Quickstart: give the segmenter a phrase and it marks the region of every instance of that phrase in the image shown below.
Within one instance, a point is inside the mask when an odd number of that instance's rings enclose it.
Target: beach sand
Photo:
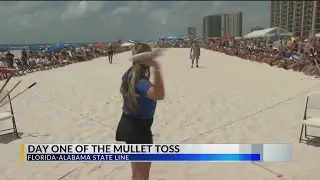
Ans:
[[[257,165],[250,163],[153,163],[150,180],[191,180],[200,179],[251,180],[276,180],[276,173],[283,174],[286,180],[319,180],[318,170],[320,165],[319,149],[313,144],[298,143],[306,94],[320,89],[319,80],[296,72],[284,70],[206,50],[201,50],[200,68],[190,69],[189,49],[168,49],[160,59],[163,67],[166,89],[166,96],[164,101],[158,103],[153,130],[156,143],[293,143],[294,149],[294,162],[286,163],[261,163]],[[132,52],[126,52],[115,56],[113,65],[108,64],[107,58],[99,58],[92,61],[74,64],[62,68],[29,74],[23,77],[13,78],[7,87],[12,87],[19,79],[24,80],[14,92],[18,92],[34,82],[38,83],[35,87],[13,101],[18,129],[23,134],[21,139],[16,140],[9,136],[0,136],[0,143],[1,159],[0,166],[1,180],[89,180],[120,180],[130,179],[131,172],[129,163],[89,163],[61,162],[33,163],[20,161],[20,143],[114,143],[115,129],[121,114],[122,99],[119,90],[122,75],[130,65],[128,59]],[[10,122],[0,122],[0,128],[10,127]],[[308,129],[315,135],[320,135],[320,131]]]

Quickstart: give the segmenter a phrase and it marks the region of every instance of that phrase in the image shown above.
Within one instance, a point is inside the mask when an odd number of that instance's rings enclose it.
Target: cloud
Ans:
[[[119,7],[115,9],[112,11],[112,14],[117,15],[123,16],[126,15],[130,15],[131,11],[131,8],[129,7]]]
[[[156,21],[160,22],[165,19],[165,20],[169,17],[171,13],[168,9],[162,8],[163,9],[159,9],[151,12],[150,11],[149,18],[151,21]]]
[[[173,1],[169,2],[161,1],[157,2],[145,1],[134,2],[114,1],[105,2],[101,1],[36,1],[32,2],[22,1],[0,1],[0,20],[1,24],[0,33],[0,44],[25,43],[31,43],[72,42],[95,41],[111,41],[119,39],[139,39],[143,40],[154,39],[162,35],[169,34],[184,34],[186,25],[191,25],[197,27],[197,35],[201,36],[202,28],[202,20],[204,16],[217,13],[227,13],[241,10],[244,14],[243,23],[243,29],[245,34],[252,26],[259,25],[268,27],[270,22],[268,6],[271,2],[263,1],[256,2],[222,1],[205,2],[195,1]],[[166,23],[162,23],[165,19]]]
[[[16,12],[15,13],[20,11],[21,12],[25,12],[31,9],[31,10],[35,10],[33,9],[37,8],[46,3],[47,2],[35,1],[1,1],[0,4],[1,7],[4,7],[4,9],[8,9],[9,7],[10,11]]]
[[[80,18],[84,16],[88,13],[96,13],[100,11],[103,7],[104,6],[104,2],[100,2],[94,1],[93,2],[87,1],[83,1],[79,2],[71,3],[67,8],[61,15],[61,19],[65,20],[69,19],[73,19]]]

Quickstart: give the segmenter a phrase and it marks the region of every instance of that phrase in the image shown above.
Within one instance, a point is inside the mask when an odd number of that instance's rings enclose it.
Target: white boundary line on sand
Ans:
[[[47,98],[37,95],[39,94],[33,93],[33,95],[34,95],[45,101],[56,105],[56,106],[64,109],[80,116],[88,120],[93,121],[99,124],[109,128],[113,130],[115,130],[115,128],[107,124],[97,120],[94,118],[77,111],[74,110],[70,108],[66,105],[62,103],[57,102],[59,101],[54,100],[51,98]]]

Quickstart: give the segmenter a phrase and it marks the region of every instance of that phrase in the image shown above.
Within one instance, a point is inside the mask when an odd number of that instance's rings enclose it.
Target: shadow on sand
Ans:
[[[302,141],[303,142],[308,145],[310,145],[316,147],[320,147],[320,137],[315,137],[309,136],[305,137],[308,138]]]
[[[21,132],[18,133],[19,137],[18,139],[16,135],[13,131],[12,133],[2,134],[0,136],[0,144],[8,144],[16,140],[25,138],[30,137],[34,138],[35,137],[46,137],[51,135],[48,134],[41,134],[35,133],[25,134]]]
[[[197,67],[191,67],[191,69],[201,69],[206,68],[204,66],[201,66]]]
[[[18,139],[20,139],[20,137],[24,134],[20,132],[19,134],[18,132],[19,137],[17,137],[15,132],[13,132],[9,133],[0,135],[0,143],[3,144],[8,144]]]

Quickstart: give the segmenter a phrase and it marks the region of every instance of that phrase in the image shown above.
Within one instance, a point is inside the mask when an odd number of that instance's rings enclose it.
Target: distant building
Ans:
[[[295,36],[299,36],[304,37],[313,36],[320,31],[320,1],[271,1],[271,27],[280,27],[288,31],[292,32]]]
[[[202,27],[203,33],[203,37],[221,37],[221,15],[210,15],[203,18],[203,29]]]
[[[237,37],[241,37],[242,35],[242,29],[243,13],[241,12],[236,12],[238,13],[226,14],[210,15],[203,18],[203,37],[221,37],[229,35],[232,36]]]
[[[187,37],[190,39],[196,38],[196,27],[188,27],[187,30]]]
[[[226,36],[228,35],[236,37],[242,37],[242,26],[243,16],[242,12],[237,12],[239,13],[229,14],[223,14],[222,16],[222,20],[221,27],[222,25],[221,32],[221,36]]]

